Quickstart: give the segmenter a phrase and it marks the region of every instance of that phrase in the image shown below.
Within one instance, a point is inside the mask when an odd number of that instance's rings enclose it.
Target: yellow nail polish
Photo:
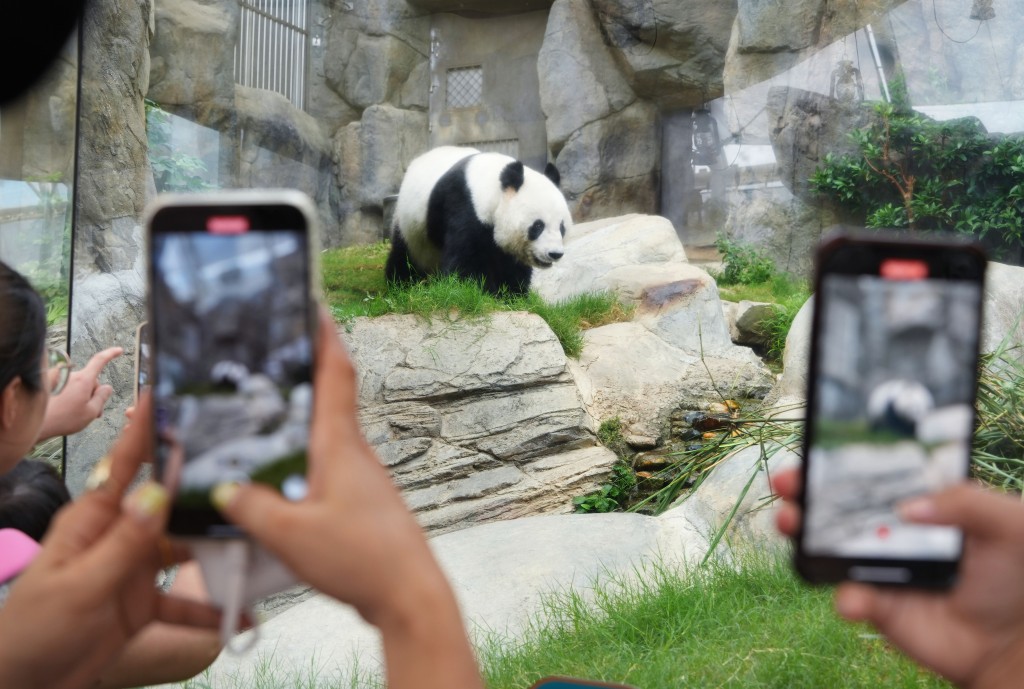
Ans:
[[[146,520],[162,512],[168,504],[169,496],[165,488],[159,484],[150,482],[141,486],[129,496],[126,507],[128,511],[139,519]]]
[[[237,482],[227,482],[216,485],[211,493],[210,498],[215,507],[221,510],[225,509],[232,501],[240,486]]]
[[[87,479],[85,485],[86,490],[96,490],[105,486],[110,477],[112,463],[112,458],[108,455],[104,455],[94,466]]]

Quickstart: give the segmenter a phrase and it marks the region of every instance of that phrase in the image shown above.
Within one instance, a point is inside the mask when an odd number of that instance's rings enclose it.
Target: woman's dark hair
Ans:
[[[46,335],[46,311],[42,298],[25,278],[0,260],[0,390],[4,389],[14,378],[20,378],[29,391],[36,392],[42,389],[41,362]]]
[[[44,460],[20,460],[10,471],[0,476],[0,528],[14,528],[39,541],[43,538],[55,513],[72,498],[60,474]]]

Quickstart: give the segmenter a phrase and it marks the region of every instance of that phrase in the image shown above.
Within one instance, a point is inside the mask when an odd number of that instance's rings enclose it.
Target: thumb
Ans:
[[[97,387],[87,405],[97,418],[101,416],[106,404],[113,393],[113,386],[106,384]]]
[[[157,567],[159,560],[159,548],[156,541],[161,537],[169,506],[169,495],[164,487],[154,482],[147,482],[131,493],[124,502],[124,513],[114,521],[93,547],[83,553],[80,563],[81,571],[99,587],[116,586],[128,574],[137,570],[140,564],[148,561]],[[143,554],[151,554],[152,558],[146,558]]]
[[[211,501],[223,515],[269,549],[273,553],[280,555],[287,541],[293,540],[298,531],[294,525],[297,517],[296,506],[270,487],[258,484],[223,483],[215,487],[211,494]]]

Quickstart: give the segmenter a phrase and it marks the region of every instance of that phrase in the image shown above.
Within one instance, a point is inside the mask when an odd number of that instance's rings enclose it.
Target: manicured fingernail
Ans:
[[[169,495],[165,488],[156,482],[150,482],[143,485],[131,494],[126,501],[126,510],[139,521],[147,521],[159,514],[165,509],[169,501]]]
[[[240,487],[239,483],[233,482],[226,482],[217,485],[212,491],[210,497],[211,501],[218,509],[223,510],[231,503]]]
[[[897,506],[897,512],[901,518],[907,521],[929,521],[934,519],[937,514],[936,506],[933,500],[927,497],[920,497],[910,499],[902,503]]]

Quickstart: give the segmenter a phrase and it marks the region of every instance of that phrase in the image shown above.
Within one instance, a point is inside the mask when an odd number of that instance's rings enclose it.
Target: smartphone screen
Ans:
[[[819,257],[805,443],[803,515],[796,566],[810,581],[831,582],[849,579],[899,585],[946,586],[953,582],[962,546],[962,534],[953,527],[905,524],[894,510],[901,500],[937,491],[967,478],[972,443],[985,258],[977,247],[863,240],[846,240],[823,249]]]
[[[192,197],[164,202],[150,217],[150,291],[151,365],[158,474],[175,495],[169,530],[182,535],[238,536],[237,530],[225,523],[210,501],[211,489],[223,482],[259,482],[269,484],[291,499],[301,499],[306,493],[306,457],[312,409],[313,342],[315,315],[310,294],[309,214],[289,199],[275,199],[273,194],[243,195],[244,201],[230,195],[197,201]]]

